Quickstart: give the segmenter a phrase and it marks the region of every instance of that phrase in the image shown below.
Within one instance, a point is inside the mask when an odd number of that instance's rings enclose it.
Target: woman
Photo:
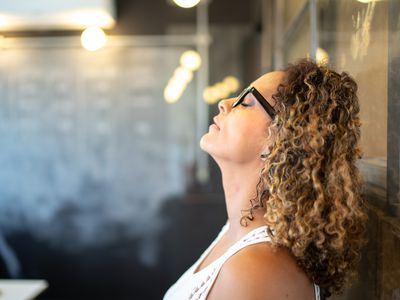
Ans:
[[[216,239],[193,266],[168,290],[164,300],[197,299],[217,300],[290,299],[302,300],[321,299],[320,290],[327,296],[342,291],[354,276],[359,256],[366,217],[361,198],[362,181],[355,162],[363,154],[358,146],[360,135],[359,105],[356,93],[357,85],[347,73],[337,73],[306,58],[280,71],[267,73],[256,80],[235,99],[222,100],[219,104],[219,112],[209,130],[200,140],[200,147],[212,156],[221,170],[228,217],[228,221]]]

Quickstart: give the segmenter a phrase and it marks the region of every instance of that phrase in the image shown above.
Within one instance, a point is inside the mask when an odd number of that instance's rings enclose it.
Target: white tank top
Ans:
[[[222,228],[220,232],[216,238],[200,257],[178,280],[175,284],[171,286],[164,296],[163,300],[206,300],[208,294],[223,264],[234,254],[247,246],[264,242],[270,242],[270,238],[267,231],[267,226],[262,226],[254,229],[247,234],[233,245],[220,257],[199,271],[195,273],[195,270],[214,247],[229,227],[228,221]],[[314,292],[316,300],[320,300],[320,290],[318,285],[314,284]]]

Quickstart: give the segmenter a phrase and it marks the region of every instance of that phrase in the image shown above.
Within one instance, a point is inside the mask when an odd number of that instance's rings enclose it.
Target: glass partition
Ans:
[[[357,81],[359,88],[358,94],[361,108],[360,115],[362,125],[361,146],[364,152],[362,167],[367,181],[375,185],[369,190],[385,202],[386,178],[387,144],[388,90],[388,1],[370,1],[366,2],[340,0],[336,1],[328,0],[322,0],[318,2],[319,8],[319,47],[318,52],[321,59],[326,59],[340,71],[348,71]]]
[[[331,297],[336,299],[400,299],[400,255],[398,250],[400,241],[400,179],[399,175],[400,161],[400,105],[400,71],[400,2],[396,0],[319,0],[297,1],[272,2],[265,0],[264,6],[274,11],[276,17],[273,22],[274,30],[266,30],[264,40],[273,39],[275,43],[271,66],[265,66],[267,70],[279,67],[302,57],[312,57],[321,63],[327,62],[339,72],[345,71],[354,77],[359,86],[360,118],[362,123],[360,145],[364,154],[359,166],[365,181],[364,197],[368,208],[369,218],[367,231],[368,243],[364,250],[359,275],[359,282],[341,296]],[[281,35],[283,42],[279,44]],[[266,49],[269,44],[263,44]]]

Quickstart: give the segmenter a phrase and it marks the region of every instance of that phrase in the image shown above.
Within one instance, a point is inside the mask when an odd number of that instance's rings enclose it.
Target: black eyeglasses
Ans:
[[[269,103],[256,88],[252,86],[249,86],[243,90],[237,98],[237,100],[233,103],[232,108],[233,108],[237,106],[242,103],[246,96],[246,95],[250,93],[254,95],[254,96],[263,107],[270,116],[272,120],[275,117],[276,113],[274,109]]]

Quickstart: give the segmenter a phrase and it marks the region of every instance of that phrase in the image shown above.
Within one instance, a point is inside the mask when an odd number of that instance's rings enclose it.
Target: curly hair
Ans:
[[[250,200],[251,206],[245,219],[253,220],[253,210],[265,208],[264,219],[269,228],[272,244],[288,248],[296,259],[298,264],[314,282],[320,286],[326,296],[339,293],[352,282],[355,276],[361,248],[365,242],[364,235],[366,219],[366,211],[362,196],[363,180],[355,162],[364,155],[358,145],[360,134],[359,104],[357,94],[357,84],[347,72],[338,73],[309,59],[303,59],[286,67],[284,78],[273,97],[276,102],[275,108],[278,113],[271,123],[269,133],[275,132],[271,150],[267,157],[257,189],[257,198]]]

